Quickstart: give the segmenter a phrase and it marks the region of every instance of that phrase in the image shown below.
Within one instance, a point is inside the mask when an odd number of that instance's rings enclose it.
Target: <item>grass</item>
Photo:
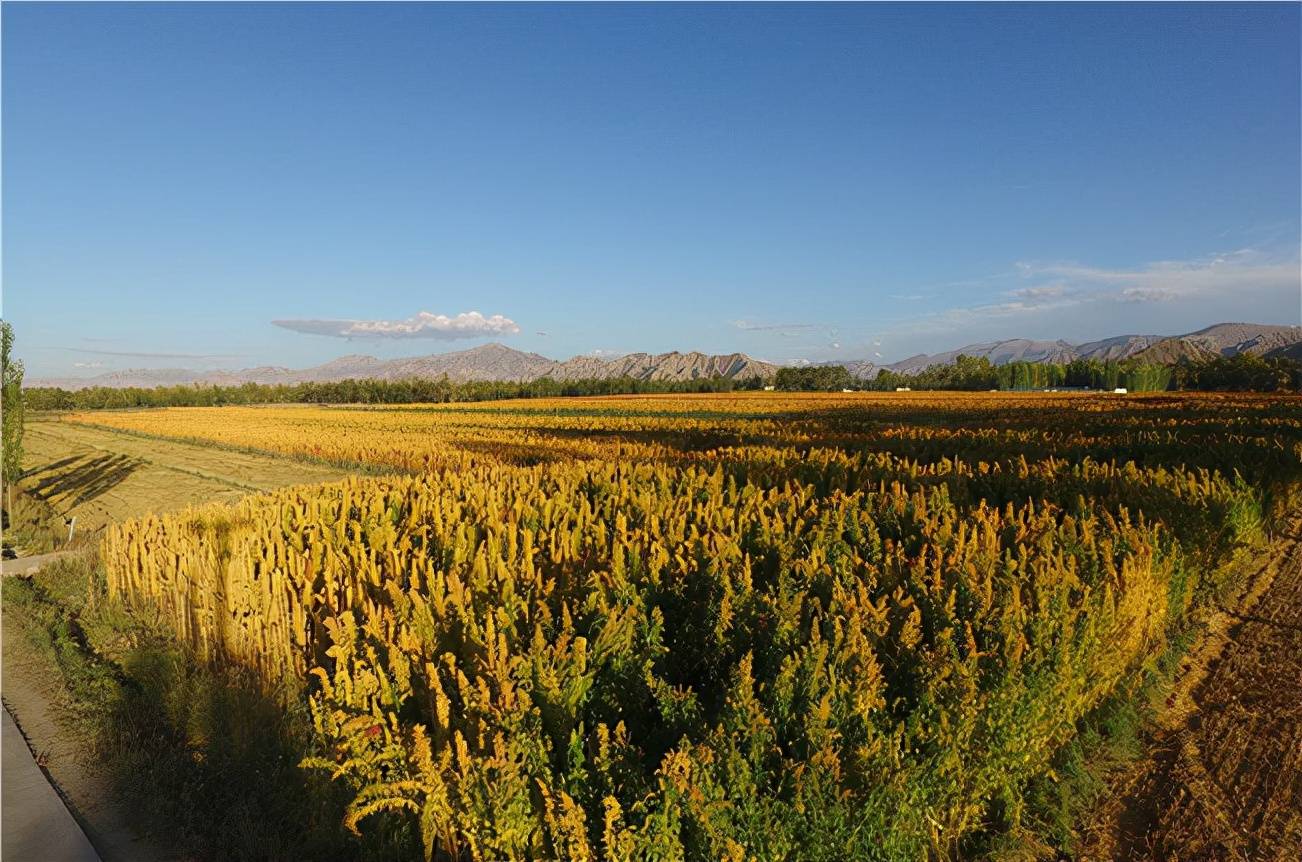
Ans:
[[[3,583],[4,623],[18,640],[29,665],[56,689],[65,731],[85,741],[98,769],[105,773],[130,826],[196,858],[231,860],[284,859],[372,860],[419,857],[419,841],[405,830],[380,829],[360,840],[342,829],[344,800],[324,776],[301,769],[298,762],[310,749],[309,718],[293,697],[262,693],[248,674],[237,668],[212,668],[193,661],[147,619],[96,597],[97,560],[92,552],[56,561],[31,578],[8,578]]]
[[[982,858],[1004,862],[1080,858],[1090,847],[1090,832],[1101,805],[1129,773],[1142,766],[1152,752],[1150,743],[1167,700],[1179,680],[1182,663],[1208,631],[1207,620],[1218,602],[1212,601],[1195,617],[1186,617],[1167,632],[1165,649],[1142,667],[1132,683],[1119,690],[1078,722],[1076,735],[1054,756],[1049,773],[1032,782],[1028,789],[1020,825],[1012,829],[997,819],[987,831],[973,838],[962,858]],[[1244,520],[1242,535],[1248,539],[1225,564],[1205,576],[1199,585],[1219,600],[1229,598],[1254,563],[1252,551],[1261,549],[1268,541],[1258,509],[1237,514]],[[1183,600],[1177,591],[1187,588],[1181,577],[1173,585],[1172,603]]]
[[[68,531],[63,519],[53,507],[43,500],[20,489],[5,489],[3,519],[3,546],[26,556],[47,553],[65,546],[68,536]],[[9,506],[11,499],[13,503],[12,511]]]
[[[134,435],[58,421],[37,421],[26,423],[24,475],[18,486],[28,497],[44,505],[66,539],[63,518],[75,516],[77,536],[91,536],[107,525],[143,515],[220,501],[234,502],[250,493],[295,484],[324,482],[345,477],[348,471],[276,455],[232,452],[175,440],[143,439]],[[15,499],[15,523],[36,520],[21,510]],[[38,552],[31,546],[25,553]]]

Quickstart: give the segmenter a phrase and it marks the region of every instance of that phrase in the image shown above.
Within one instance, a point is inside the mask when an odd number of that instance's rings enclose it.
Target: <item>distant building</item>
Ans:
[[[773,385],[765,385],[763,388],[764,391],[773,391],[775,390],[775,386]]]
[[[1127,389],[1123,387],[1118,387],[1113,390],[1113,394],[1127,394]]]
[[[910,392],[912,391],[910,387],[896,387],[895,392]]]

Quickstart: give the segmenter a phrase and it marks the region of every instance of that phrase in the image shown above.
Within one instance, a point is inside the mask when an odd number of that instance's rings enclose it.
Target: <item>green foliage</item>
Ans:
[[[783,391],[811,391],[836,392],[844,389],[859,388],[859,384],[845,367],[837,365],[822,366],[786,367],[778,370],[775,380],[775,389]]]
[[[386,860],[412,858],[420,852],[414,828],[398,823],[391,829],[376,829],[360,843],[340,826],[347,799],[325,779],[299,769],[300,754],[310,743],[312,728],[303,708],[286,709],[284,700],[268,694],[247,669],[199,664],[147,616],[132,615],[116,605],[87,601],[97,574],[93,553],[50,562],[32,577],[3,579],[4,624],[6,628],[6,673],[39,675],[43,690],[57,701],[62,732],[70,734],[94,757],[95,768],[133,828],[195,859],[246,860],[287,859]]]
[[[336,403],[385,404],[471,402],[526,398],[643,394],[719,393],[760,389],[763,382],[760,378],[709,377],[683,381],[647,380],[630,377],[602,378],[559,381],[547,377],[527,382],[491,381],[450,382],[446,375],[439,379],[381,380],[348,380],[332,382],[310,382],[291,385],[247,383],[233,386],[201,385],[182,385],[147,388],[90,387],[73,391],[47,387],[32,387],[22,391],[28,408],[34,411],[58,411],[176,406],[209,406],[282,403]]]
[[[1064,364],[1017,361],[994,367],[987,359],[961,356],[952,364],[932,366],[919,372],[906,374],[882,369],[866,388],[888,392],[902,386],[917,390],[981,391],[995,388],[1006,391],[1029,391],[1060,388],[1110,391],[1117,388],[1126,388],[1129,392],[1188,391],[1297,391],[1302,388],[1302,363],[1285,357],[1262,358],[1247,353],[1231,357],[1218,357],[1202,361],[1184,360],[1175,365],[1081,359]]]
[[[1172,369],[1174,386],[1178,389],[1208,391],[1297,391],[1302,388],[1302,362],[1284,357],[1265,358],[1246,353],[1241,353],[1231,357],[1216,357],[1203,361],[1183,361]]]
[[[881,369],[868,386],[873,391],[891,391],[901,387],[920,390],[985,391],[997,388],[999,380],[998,369],[987,358],[959,355],[952,364],[930,366],[918,372],[907,374]]]
[[[24,405],[22,383],[24,371],[22,363],[11,356],[14,337],[11,323],[0,320],[0,447],[2,451],[2,464],[0,468],[0,476],[5,484],[17,481],[22,474],[22,450]]]
[[[1088,775],[1058,796],[1042,782],[1053,768],[1074,769],[1068,745],[1097,726],[1123,748],[1133,740],[1133,715],[1101,709],[1167,650],[1170,635],[1213,593],[1220,564],[1260,535],[1261,488],[1299,480],[1297,408],[1234,395],[1125,408],[1126,399],[1063,399],[1059,410],[1013,412],[990,396],[954,396],[952,410],[907,411],[882,398],[872,415],[903,420],[864,431],[864,412],[834,408],[785,429],[801,446],[743,446],[670,458],[583,459],[516,468],[488,460],[406,476],[283,490],[224,507],[136,521],[111,531],[104,543],[109,597],[153,612],[199,656],[252,669],[269,685],[299,687],[310,705],[316,746],[303,765],[349,789],[346,825],[365,835],[392,822],[419,823],[426,854],[475,859],[913,859],[961,856],[973,836],[1046,824],[1059,833],[1074,795],[1089,796]],[[857,446],[808,445],[815,430],[834,437],[858,428]]]

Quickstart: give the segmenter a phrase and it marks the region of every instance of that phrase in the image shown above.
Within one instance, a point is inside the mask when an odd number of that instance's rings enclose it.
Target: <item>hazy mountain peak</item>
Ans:
[[[111,371],[93,378],[31,379],[30,386],[50,385],[73,389],[89,386],[144,387],[201,383],[210,384],[327,382],[348,379],[437,379],[446,375],[451,381],[492,380],[527,381],[547,377],[559,380],[623,377],[651,380],[688,380],[717,376],[739,379],[773,376],[778,366],[738,352],[723,354],[671,351],[654,355],[642,352],[613,356],[579,355],[563,362],[493,342],[459,351],[387,360],[360,354],[346,355],[314,367],[295,370],[270,365],[229,372],[204,372],[178,368]],[[978,343],[937,354],[918,354],[884,366],[868,360],[837,361],[822,364],[842,365],[861,378],[872,377],[882,368],[911,374],[933,365],[952,363],[959,355],[986,358],[998,366],[1012,361],[1067,362],[1078,358],[1114,361],[1142,355],[1156,362],[1239,353],[1293,355],[1292,346],[1302,342],[1302,326],[1220,323],[1181,336],[1121,335],[1076,345],[1060,339],[1051,341],[1017,338]]]

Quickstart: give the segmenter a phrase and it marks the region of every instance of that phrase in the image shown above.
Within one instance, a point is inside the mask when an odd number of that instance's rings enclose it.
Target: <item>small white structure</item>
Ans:
[[[896,387],[895,392],[910,392],[912,391],[910,387]]]
[[[775,386],[773,385],[765,385],[763,388],[764,391],[775,391]]]
[[[1127,389],[1123,387],[1118,387],[1113,390],[1113,394],[1127,394]]]

